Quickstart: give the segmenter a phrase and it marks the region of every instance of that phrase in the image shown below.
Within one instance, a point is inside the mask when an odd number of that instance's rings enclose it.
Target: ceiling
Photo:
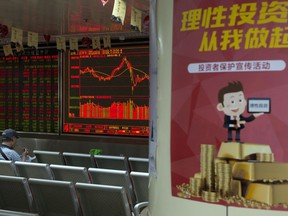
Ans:
[[[51,35],[51,41],[55,41],[55,36],[78,37],[87,37],[95,35],[109,35],[113,38],[122,38],[121,40],[128,38],[148,38],[148,30],[144,28],[141,32],[132,30],[130,26],[131,8],[134,7],[142,11],[142,20],[149,15],[149,4],[150,0],[126,0],[126,14],[124,24],[113,22],[111,18],[114,4],[114,0],[4,0],[0,1],[1,12],[0,13],[0,24],[8,26],[8,34],[0,39],[0,44],[8,43],[11,37],[11,27],[19,28],[23,30],[23,44],[28,31],[39,33],[39,42],[45,41],[44,35]],[[102,2],[106,2],[105,6]]]

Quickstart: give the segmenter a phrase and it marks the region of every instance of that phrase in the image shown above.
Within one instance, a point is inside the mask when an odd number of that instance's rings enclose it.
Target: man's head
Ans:
[[[241,82],[237,81],[237,82],[228,83],[228,85],[219,90],[218,95],[218,102],[217,107],[218,111],[223,111],[226,115],[231,116],[241,115],[245,110],[247,103],[247,102],[244,96],[243,87]]]
[[[13,146],[10,147],[14,147],[16,143],[16,141],[19,137],[16,131],[12,129],[7,129],[3,131],[2,134],[2,142],[6,142],[4,143],[10,142]]]

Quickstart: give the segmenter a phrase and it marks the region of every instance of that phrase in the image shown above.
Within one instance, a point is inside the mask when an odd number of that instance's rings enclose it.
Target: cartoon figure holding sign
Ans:
[[[234,82],[228,83],[228,85],[219,90],[218,95],[218,99],[217,110],[224,112],[225,116],[224,117],[224,128],[228,128],[228,137],[227,141],[230,142],[232,141],[232,131],[235,131],[236,134],[235,139],[236,142],[240,142],[240,131],[246,126],[244,126],[246,122],[251,122],[257,117],[265,113],[255,113],[247,117],[242,116],[245,110],[247,105],[247,101],[244,95],[242,83],[240,81]]]

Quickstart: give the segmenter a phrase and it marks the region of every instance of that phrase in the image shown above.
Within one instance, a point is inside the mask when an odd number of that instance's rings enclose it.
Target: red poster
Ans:
[[[244,1],[174,0],[172,68],[171,157],[172,195],[187,199],[231,205],[237,203],[246,207],[278,208],[283,209],[288,202],[288,197],[280,198],[284,192],[288,192],[288,174],[288,162],[287,158],[288,152],[288,70],[287,66],[288,50],[288,30],[287,23],[288,1]],[[267,194],[270,189],[277,195]]]

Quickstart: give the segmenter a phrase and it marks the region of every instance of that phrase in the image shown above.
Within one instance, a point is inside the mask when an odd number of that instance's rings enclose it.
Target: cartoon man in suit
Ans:
[[[250,122],[259,116],[265,113],[255,113],[246,118],[242,115],[246,109],[247,101],[244,95],[242,83],[239,81],[235,82],[228,83],[228,85],[219,90],[218,95],[218,99],[217,110],[224,112],[225,116],[224,117],[224,128],[228,128],[228,137],[227,141],[230,142],[232,141],[232,131],[235,131],[236,134],[235,139],[236,142],[240,142],[240,131],[246,126],[244,126],[246,122]]]

